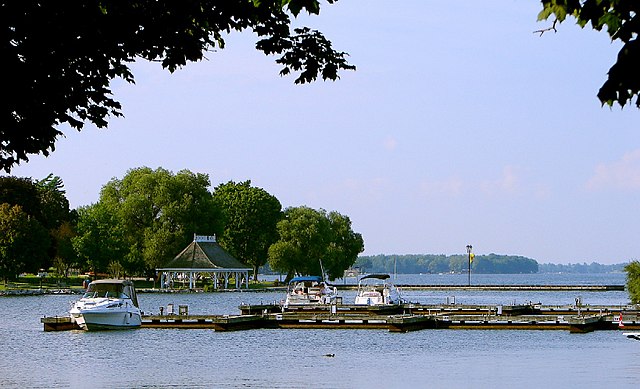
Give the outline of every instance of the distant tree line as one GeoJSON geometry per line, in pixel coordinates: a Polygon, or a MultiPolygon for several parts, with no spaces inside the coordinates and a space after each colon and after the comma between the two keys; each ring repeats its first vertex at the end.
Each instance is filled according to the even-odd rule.
{"type": "Polygon", "coordinates": [[[589,264],[585,263],[564,264],[552,264],[554,263],[539,264],[539,273],[588,273],[597,274],[619,272],[623,272],[626,264],[625,263],[613,264],[610,265],[593,262],[589,264]]]}
{"type": "Polygon", "coordinates": [[[223,248],[254,271],[254,278],[259,268],[268,262],[271,268],[290,277],[297,275],[320,275],[322,270],[332,279],[342,276],[344,270],[353,265],[364,246],[362,236],[352,230],[349,217],[334,211],[317,210],[302,206],[283,209],[277,198],[247,181],[239,183],[231,181],[209,190],[209,176],[184,170],[176,174],[161,168],[155,170],[143,167],[130,170],[122,179],[114,178],[104,185],[97,203],[70,210],[61,179],[52,175],[38,182],[30,178],[0,177],[0,276],[5,282],[24,272],[34,273],[39,269],[53,267],[66,276],[70,269],[120,276],[144,275],[150,277],[155,276],[155,269],[172,259],[192,240],[194,235],[215,235],[223,248]]]}
{"type": "MultiPolygon", "coordinates": [[[[469,258],[467,254],[453,255],[414,254],[404,255],[381,255],[371,256],[359,256],[354,266],[358,267],[369,273],[399,273],[408,274],[431,273],[460,273],[467,272],[469,267],[469,258]]],[[[492,254],[486,255],[476,255],[471,262],[471,269],[473,273],[492,274],[507,274],[536,273],[540,270],[537,261],[526,257],[492,254]]]]}

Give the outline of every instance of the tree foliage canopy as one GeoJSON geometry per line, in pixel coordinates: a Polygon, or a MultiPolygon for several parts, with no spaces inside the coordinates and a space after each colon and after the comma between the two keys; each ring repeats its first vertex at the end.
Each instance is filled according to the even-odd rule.
{"type": "Polygon", "coordinates": [[[282,206],[278,199],[271,195],[263,189],[251,186],[251,181],[237,183],[230,181],[215,188],[213,194],[214,202],[221,213],[224,226],[224,230],[218,240],[223,247],[232,255],[243,263],[252,266],[254,273],[254,280],[257,276],[258,268],[267,262],[269,246],[279,238],[276,226],[282,215],[282,206]]]}
{"type": "MultiPolygon", "coordinates": [[[[62,258],[67,252],[62,246],[68,243],[68,236],[61,232],[64,226],[70,227],[74,221],[74,213],[70,211],[69,204],[64,191],[62,180],[58,177],[51,174],[43,179],[34,181],[30,178],[8,177],[10,176],[0,177],[0,204],[5,203],[12,206],[17,205],[31,219],[30,223],[37,223],[49,233],[49,239],[46,240],[49,245],[47,249],[48,260],[39,264],[43,266],[49,266],[57,256],[62,258]]],[[[40,261],[39,257],[36,261],[40,261]]]]}
{"type": "Polygon", "coordinates": [[[110,262],[124,258],[127,254],[128,250],[124,229],[120,226],[117,214],[112,212],[108,207],[99,202],[88,206],[82,207],[77,210],[78,214],[78,221],[76,229],[76,235],[71,238],[72,245],[80,260],[96,273],[105,272],[110,262]]]}
{"type": "Polygon", "coordinates": [[[617,102],[622,107],[632,103],[632,99],[636,96],[635,105],[640,108],[640,58],[640,42],[637,37],[640,32],[640,3],[636,0],[542,0],[543,9],[538,16],[539,20],[546,20],[550,17],[554,17],[554,31],[556,22],[562,22],[569,16],[574,17],[582,28],[591,23],[592,28],[598,31],[605,29],[613,41],[617,40],[623,43],[623,47],[619,52],[616,62],[609,70],[607,79],[600,89],[597,95],[601,102],[610,106],[617,102]]]}
{"type": "Polygon", "coordinates": [[[631,302],[634,304],[640,304],[640,261],[632,261],[625,266],[625,270],[627,274],[627,288],[630,298],[631,302]]]}
{"type": "Polygon", "coordinates": [[[280,54],[276,62],[282,65],[281,75],[299,71],[295,83],[311,82],[319,77],[331,80],[337,79],[339,70],[355,68],[345,60],[346,53],[336,51],[320,32],[306,28],[291,29],[291,15],[296,16],[303,10],[313,14],[320,13],[319,0],[211,0],[167,1],[134,0],[130,1],[104,0],[74,0],[62,2],[24,1],[0,2],[0,27],[3,33],[0,43],[0,52],[6,76],[2,91],[9,97],[0,107],[0,169],[10,172],[12,166],[28,159],[29,154],[48,154],[55,149],[55,141],[62,133],[59,125],[66,124],[80,131],[87,121],[100,128],[107,127],[107,116],[121,116],[121,104],[112,97],[110,81],[118,77],[132,83],[135,79],[128,65],[137,59],[161,62],[162,66],[172,72],[189,62],[202,60],[206,53],[225,47],[224,35],[233,31],[252,30],[259,38],[255,48],[267,54],[280,54]]]}
{"type": "Polygon", "coordinates": [[[66,196],[63,183],[60,177],[50,174],[43,179],[34,181],[34,184],[38,191],[41,208],[41,216],[40,220],[45,228],[50,229],[55,228],[72,219],[72,215],[69,206],[69,202],[66,196]]]}
{"type": "Polygon", "coordinates": [[[12,205],[19,205],[24,212],[39,220],[43,216],[42,203],[40,200],[40,193],[37,187],[30,178],[25,178],[8,176],[0,177],[0,204],[5,203],[12,205]]]}
{"type": "Polygon", "coordinates": [[[195,174],[186,170],[181,171],[176,174],[161,168],[154,170],[147,167],[130,169],[123,179],[113,179],[102,188],[99,204],[106,209],[108,213],[115,215],[118,228],[122,228],[128,251],[124,258],[111,258],[121,262],[127,271],[133,272],[153,269],[173,258],[192,238],[194,233],[209,235],[219,234],[221,230],[220,217],[214,205],[211,194],[208,190],[210,182],[207,174],[195,174]]]}
{"type": "Polygon", "coordinates": [[[323,210],[315,210],[304,206],[287,208],[284,213],[284,217],[278,224],[279,240],[269,248],[269,264],[272,269],[286,273],[288,279],[296,274],[305,275],[321,275],[323,269],[330,280],[343,276],[344,271],[356,261],[358,254],[364,250],[364,242],[361,235],[352,231],[349,218],[336,212],[327,213],[323,210]]]}
{"type": "Polygon", "coordinates": [[[358,255],[364,250],[364,241],[361,234],[353,231],[350,218],[335,211],[331,211],[327,215],[330,231],[330,238],[323,262],[326,274],[331,280],[342,277],[345,270],[352,266],[357,259],[358,255]]]}
{"type": "Polygon", "coordinates": [[[21,206],[2,203],[0,207],[0,276],[5,281],[16,276],[19,272],[36,272],[46,262],[49,245],[49,240],[47,232],[35,218],[23,211],[21,206]]]}

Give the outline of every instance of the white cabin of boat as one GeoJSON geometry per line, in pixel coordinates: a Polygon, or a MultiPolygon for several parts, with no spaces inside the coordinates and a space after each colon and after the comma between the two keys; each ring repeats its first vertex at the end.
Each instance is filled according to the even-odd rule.
{"type": "Polygon", "coordinates": [[[288,284],[286,300],[285,301],[284,306],[295,305],[318,304],[327,304],[337,297],[337,290],[328,286],[320,276],[302,276],[292,278],[288,284]]]}
{"type": "Polygon", "coordinates": [[[100,280],[96,280],[90,283],[88,288],[82,298],[123,298],[130,299],[135,307],[139,307],[136,293],[133,282],[129,280],[109,279],[104,279],[100,280]]]}
{"type": "Polygon", "coordinates": [[[370,274],[361,278],[358,284],[358,289],[354,304],[359,305],[386,305],[399,304],[403,301],[397,288],[387,280],[390,278],[390,274],[370,274]]]}

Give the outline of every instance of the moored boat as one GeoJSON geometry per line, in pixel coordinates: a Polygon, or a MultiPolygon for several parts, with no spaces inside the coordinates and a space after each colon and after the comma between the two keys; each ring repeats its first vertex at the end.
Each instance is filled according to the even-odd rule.
{"type": "Polygon", "coordinates": [[[354,304],[359,305],[389,305],[400,304],[404,302],[397,287],[387,280],[391,277],[387,274],[370,274],[361,278],[358,284],[358,289],[354,304]]]}
{"type": "Polygon", "coordinates": [[[329,304],[335,300],[337,296],[337,291],[335,287],[331,287],[323,281],[322,277],[318,276],[302,276],[292,278],[288,285],[286,298],[283,305],[285,308],[291,306],[299,306],[323,304],[329,304]]]}
{"type": "Polygon", "coordinates": [[[70,311],[71,318],[79,327],[85,330],[120,329],[136,328],[141,326],[141,312],[138,305],[137,297],[133,282],[128,280],[106,279],[91,282],[82,298],[75,303],[70,311]]]}

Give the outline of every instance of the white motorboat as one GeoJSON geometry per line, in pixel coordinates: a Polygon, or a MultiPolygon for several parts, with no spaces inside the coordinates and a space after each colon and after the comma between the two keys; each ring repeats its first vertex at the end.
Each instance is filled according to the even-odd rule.
{"type": "Polygon", "coordinates": [[[83,297],[74,304],[70,311],[71,318],[81,328],[85,330],[120,329],[136,328],[141,326],[141,312],[139,308],[135,289],[132,280],[103,279],[91,282],[83,297]]]}
{"type": "Polygon", "coordinates": [[[329,304],[335,300],[337,296],[337,291],[335,287],[331,287],[323,281],[322,277],[318,276],[302,276],[292,278],[288,285],[286,298],[284,303],[284,307],[323,304],[329,304]]]}
{"type": "Polygon", "coordinates": [[[354,304],[358,305],[389,305],[400,304],[404,302],[397,287],[387,280],[391,277],[387,274],[370,274],[361,278],[358,284],[358,289],[354,304]]]}

